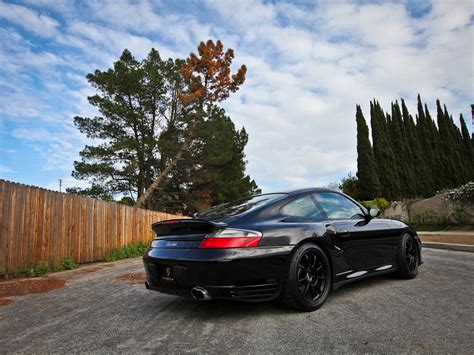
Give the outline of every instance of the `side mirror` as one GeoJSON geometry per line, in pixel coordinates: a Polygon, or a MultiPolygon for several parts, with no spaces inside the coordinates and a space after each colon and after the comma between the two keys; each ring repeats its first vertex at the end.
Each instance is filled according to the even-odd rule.
{"type": "Polygon", "coordinates": [[[371,218],[375,218],[376,217],[380,214],[380,210],[377,208],[372,208],[369,210],[369,214],[371,218]]]}

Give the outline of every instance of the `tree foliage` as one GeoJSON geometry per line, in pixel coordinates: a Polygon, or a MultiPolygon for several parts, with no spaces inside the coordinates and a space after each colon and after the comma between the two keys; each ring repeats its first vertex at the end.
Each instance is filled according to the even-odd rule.
{"type": "MultiPolygon", "coordinates": [[[[220,58],[225,61],[222,74],[216,69],[207,76],[213,79],[208,86],[199,84],[197,79],[189,79],[184,74],[189,63],[180,59],[162,60],[157,50],[153,49],[143,61],[137,61],[128,50],[124,50],[118,61],[108,71],[97,70],[87,76],[88,81],[97,90],[96,94],[88,97],[89,103],[98,109],[99,115],[92,117],[74,117],[74,123],[92,142],[80,152],[81,160],[74,163],[73,177],[92,183],[87,189],[72,188],[70,192],[111,200],[117,198],[127,204],[135,203],[174,161],[180,169],[168,169],[166,179],[174,181],[164,190],[155,191],[152,198],[148,198],[142,207],[163,209],[168,206],[163,201],[174,201],[168,210],[191,213],[200,207],[227,199],[234,199],[246,196],[258,190],[256,183],[245,174],[246,160],[243,152],[248,139],[245,129],[236,130],[230,118],[226,116],[224,110],[212,104],[217,98],[222,99],[231,92],[236,90],[245,77],[245,70],[239,71],[238,77],[227,79],[225,75],[225,63],[229,63],[234,54],[228,51],[220,58]],[[199,85],[206,89],[205,100],[198,103],[187,95],[194,95],[199,85]],[[224,82],[219,90],[213,83],[217,79],[224,82]],[[190,130],[192,138],[184,151],[182,146],[190,136],[190,130]],[[181,150],[180,160],[175,159],[181,150]],[[197,119],[198,108],[202,108],[197,119]]],[[[223,50],[219,41],[213,51],[223,50]]]]}
{"type": "Polygon", "coordinates": [[[424,106],[418,94],[418,99],[416,121],[410,114],[403,99],[400,104],[396,101],[392,103],[390,113],[385,113],[377,101],[373,100],[370,105],[372,144],[368,140],[368,131],[360,106],[356,106],[358,162],[357,181],[345,180],[346,185],[351,186],[356,185],[356,195],[364,199],[372,199],[379,196],[383,196],[391,200],[403,198],[428,197],[443,189],[459,186],[474,179],[474,147],[462,115],[460,119],[460,130],[455,124],[446,107],[437,100],[436,124],[432,118],[426,104],[424,106]],[[370,163],[374,155],[374,164],[370,163]],[[379,178],[379,185],[375,177],[379,178]]]}
{"type": "Polygon", "coordinates": [[[380,196],[380,181],[377,174],[377,167],[372,147],[369,138],[369,130],[361,109],[359,105],[357,105],[356,110],[357,132],[357,151],[358,155],[357,164],[358,167],[357,176],[359,182],[358,191],[359,198],[364,199],[369,199],[373,196],[380,196]]]}
{"type": "MultiPolygon", "coordinates": [[[[207,120],[199,123],[191,149],[184,154],[180,164],[173,170],[162,190],[156,190],[150,199],[153,209],[174,212],[184,211],[189,213],[206,209],[212,205],[234,200],[251,195],[260,191],[255,183],[249,176],[244,174],[246,164],[245,160],[244,149],[248,141],[248,135],[244,128],[236,130],[232,120],[226,115],[223,109],[213,106],[206,112],[207,120]]],[[[177,139],[162,141],[163,136],[168,137],[169,132],[165,131],[160,140],[160,144],[174,142],[174,148],[169,146],[170,150],[163,154],[174,155],[179,146],[177,139]]],[[[174,131],[178,136],[186,133],[174,131]]]]}
{"type": "Polygon", "coordinates": [[[181,93],[179,93],[179,97],[182,103],[186,104],[192,108],[189,124],[187,128],[184,140],[180,148],[159,175],[147,189],[145,193],[138,198],[137,205],[140,207],[145,207],[148,200],[152,194],[162,188],[165,183],[170,179],[173,171],[189,149],[196,137],[196,130],[199,124],[206,119],[205,111],[217,103],[224,100],[233,92],[237,91],[240,85],[244,84],[246,72],[246,66],[242,65],[235,74],[231,74],[230,68],[235,54],[231,48],[224,52],[223,45],[219,39],[215,44],[211,39],[204,43],[202,41],[198,47],[198,55],[191,53],[181,71],[182,76],[186,85],[181,93]]]}

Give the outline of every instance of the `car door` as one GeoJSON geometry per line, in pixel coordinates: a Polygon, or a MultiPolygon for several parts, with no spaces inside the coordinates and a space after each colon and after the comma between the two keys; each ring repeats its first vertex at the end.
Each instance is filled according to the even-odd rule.
{"type": "Polygon", "coordinates": [[[336,231],[333,236],[335,245],[339,245],[343,252],[342,255],[345,264],[350,266],[352,270],[364,270],[393,263],[395,258],[395,241],[390,231],[390,226],[382,220],[374,219],[368,219],[365,213],[359,205],[343,195],[335,192],[319,192],[312,195],[316,201],[326,213],[332,224],[332,230],[336,231]]]}

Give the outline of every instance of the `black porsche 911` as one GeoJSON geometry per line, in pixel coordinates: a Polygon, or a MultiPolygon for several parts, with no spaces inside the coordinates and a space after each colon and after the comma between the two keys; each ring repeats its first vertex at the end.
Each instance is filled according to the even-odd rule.
{"type": "Polygon", "coordinates": [[[376,218],[379,212],[376,208],[368,210],[348,196],[334,190],[323,188],[312,188],[287,192],[256,195],[246,199],[216,206],[192,219],[169,220],[155,223],[152,227],[157,236],[143,258],[147,277],[146,288],[165,293],[192,297],[197,300],[228,299],[252,302],[276,299],[285,306],[302,311],[313,311],[324,303],[330,292],[347,283],[367,277],[395,272],[401,278],[415,278],[421,261],[421,242],[414,230],[403,222],[376,218]]]}

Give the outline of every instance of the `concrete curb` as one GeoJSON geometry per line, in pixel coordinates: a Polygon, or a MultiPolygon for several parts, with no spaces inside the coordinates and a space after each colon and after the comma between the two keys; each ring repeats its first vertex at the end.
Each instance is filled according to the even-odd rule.
{"type": "Polygon", "coordinates": [[[457,251],[470,252],[474,252],[474,245],[458,244],[441,243],[431,242],[422,242],[422,247],[424,248],[428,248],[441,249],[457,251]]]}

